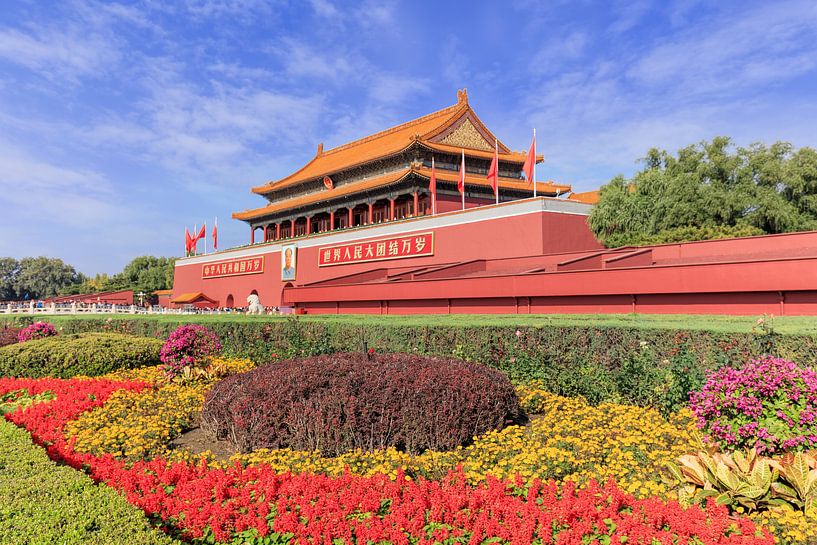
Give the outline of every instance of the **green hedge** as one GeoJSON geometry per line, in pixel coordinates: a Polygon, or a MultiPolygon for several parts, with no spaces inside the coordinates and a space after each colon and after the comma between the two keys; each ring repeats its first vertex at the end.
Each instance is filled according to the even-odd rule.
{"type": "Polygon", "coordinates": [[[110,487],[95,484],[87,475],[66,466],[60,466],[51,461],[41,447],[33,445],[30,436],[27,432],[0,418],[0,545],[38,544],[85,545],[167,545],[180,543],[151,528],[145,514],[110,487]]]}
{"type": "Polygon", "coordinates": [[[15,344],[0,348],[0,376],[17,377],[45,377],[68,378],[78,375],[98,376],[122,368],[133,368],[158,364],[160,350],[164,341],[153,338],[145,338],[115,333],[93,332],[89,333],[63,334],[52,337],[15,344]]]}
{"type": "Polygon", "coordinates": [[[272,354],[285,357],[362,350],[364,345],[380,352],[399,352],[452,356],[489,365],[506,372],[513,381],[543,380],[549,390],[566,395],[585,395],[591,402],[622,401],[669,410],[685,402],[688,391],[699,386],[706,370],[726,365],[739,365],[758,354],[771,353],[806,364],[816,362],[817,336],[810,334],[778,335],[768,329],[740,332],[600,326],[550,325],[540,327],[507,325],[507,317],[497,326],[457,325],[417,325],[387,319],[331,320],[310,319],[256,320],[184,316],[176,318],[161,317],[94,318],[62,318],[54,323],[65,333],[97,331],[114,332],[164,338],[181,323],[202,323],[220,335],[226,354],[250,358],[259,363],[269,360],[272,354]]]}

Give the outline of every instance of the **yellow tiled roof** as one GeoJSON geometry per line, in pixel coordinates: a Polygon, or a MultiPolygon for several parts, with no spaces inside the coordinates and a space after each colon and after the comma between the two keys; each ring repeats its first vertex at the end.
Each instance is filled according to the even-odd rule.
{"type": "Polygon", "coordinates": [[[567,198],[576,201],[588,204],[597,204],[599,200],[600,192],[599,190],[590,191],[578,193],[570,193],[567,198]]]}
{"type": "MultiPolygon", "coordinates": [[[[353,194],[370,189],[398,182],[413,173],[430,180],[431,169],[426,167],[414,167],[391,172],[377,177],[366,179],[336,187],[330,190],[324,190],[275,202],[263,207],[234,213],[232,218],[242,220],[251,220],[277,212],[353,194]]],[[[571,185],[557,184],[551,181],[537,181],[537,193],[543,196],[552,196],[569,192],[571,185]]],[[[512,189],[533,192],[533,186],[523,179],[499,177],[500,189],[512,189]]],[[[473,185],[486,187],[491,185],[484,175],[466,174],[466,186],[473,185]]],[[[445,182],[456,183],[459,174],[455,171],[443,170],[437,169],[437,180],[445,182]]]]}
{"type": "MultiPolygon", "coordinates": [[[[399,153],[417,142],[431,149],[435,149],[442,152],[459,153],[462,147],[432,141],[465,116],[493,141],[494,136],[476,116],[467,101],[467,93],[459,91],[457,104],[326,151],[319,146],[317,154],[303,167],[290,175],[252,188],[253,193],[264,194],[312,179],[317,179],[327,175],[331,176],[338,172],[399,153]]],[[[525,161],[525,152],[512,152],[501,142],[497,140],[501,161],[521,163],[525,161]]],[[[487,158],[492,157],[492,152],[465,147],[466,155],[487,158]]]]}

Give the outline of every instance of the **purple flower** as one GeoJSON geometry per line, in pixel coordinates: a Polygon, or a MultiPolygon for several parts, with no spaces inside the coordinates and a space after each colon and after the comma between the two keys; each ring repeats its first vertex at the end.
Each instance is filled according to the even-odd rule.
{"type": "Polygon", "coordinates": [[[21,330],[18,334],[18,341],[22,343],[27,341],[39,339],[58,335],[56,328],[52,324],[45,322],[36,322],[21,330]]]}
{"type": "Polygon", "coordinates": [[[184,368],[203,364],[208,357],[220,351],[222,347],[219,339],[212,331],[201,325],[192,324],[179,327],[171,333],[160,351],[160,359],[164,364],[163,369],[170,377],[179,375],[184,368]]]}
{"type": "Polygon", "coordinates": [[[802,368],[790,361],[767,356],[750,362],[740,369],[725,368],[708,373],[706,382],[700,392],[693,392],[690,396],[690,405],[697,418],[699,427],[706,432],[709,441],[729,448],[744,448],[755,447],[762,453],[808,448],[813,445],[814,427],[817,416],[817,372],[809,368],[802,368]]]}

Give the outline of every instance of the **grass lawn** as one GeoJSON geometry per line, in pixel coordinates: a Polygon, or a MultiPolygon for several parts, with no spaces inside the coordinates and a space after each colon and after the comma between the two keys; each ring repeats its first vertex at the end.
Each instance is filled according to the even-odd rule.
{"type": "MultiPolygon", "coordinates": [[[[692,315],[597,314],[565,314],[561,315],[418,315],[402,316],[344,315],[298,316],[299,320],[347,324],[395,326],[432,326],[543,327],[576,326],[589,327],[614,327],[699,330],[727,333],[750,333],[760,316],[692,315]]],[[[118,315],[113,319],[149,319],[172,323],[196,322],[201,323],[215,322],[282,321],[285,317],[237,315],[224,315],[154,315],[146,317],[138,316],[118,315]]],[[[773,321],[775,331],[780,334],[799,335],[817,335],[817,317],[775,317],[773,321]]],[[[50,316],[42,315],[42,319],[56,324],[64,320],[87,319],[106,319],[105,315],[50,316]]]]}

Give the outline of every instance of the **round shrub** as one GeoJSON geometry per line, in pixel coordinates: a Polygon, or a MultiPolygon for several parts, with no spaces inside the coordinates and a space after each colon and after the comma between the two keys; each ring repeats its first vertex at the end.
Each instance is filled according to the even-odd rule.
{"type": "Polygon", "coordinates": [[[817,372],[811,369],[803,368],[790,361],[767,356],[752,361],[740,369],[724,368],[708,373],[706,382],[700,392],[693,392],[690,396],[690,405],[698,420],[698,426],[707,433],[710,441],[727,448],[756,448],[759,453],[766,453],[813,448],[817,443],[817,372]]]}
{"type": "Polygon", "coordinates": [[[179,376],[184,368],[203,364],[209,356],[216,354],[221,350],[222,346],[218,337],[206,327],[199,325],[192,324],[180,326],[169,335],[167,340],[162,347],[160,357],[164,365],[164,369],[169,376],[179,376]]]}
{"type": "Polygon", "coordinates": [[[238,451],[247,452],[261,448],[290,448],[298,450],[319,450],[325,455],[333,456],[353,449],[373,450],[392,446],[409,453],[419,453],[427,449],[446,450],[466,444],[476,435],[501,428],[522,416],[514,388],[502,373],[487,367],[458,360],[402,354],[335,353],[331,355],[289,360],[260,367],[246,373],[232,376],[216,384],[206,396],[202,417],[202,429],[213,438],[229,440],[238,451]]]}
{"type": "Polygon", "coordinates": [[[14,344],[0,348],[0,376],[13,377],[42,377],[69,378],[79,375],[96,376],[108,373],[118,369],[142,367],[159,364],[159,353],[162,346],[162,340],[112,333],[86,333],[82,334],[63,335],[14,344]]]}
{"type": "Polygon", "coordinates": [[[22,343],[27,341],[41,339],[57,335],[57,330],[52,324],[40,321],[41,322],[36,322],[22,329],[18,334],[18,341],[22,343]]]}

